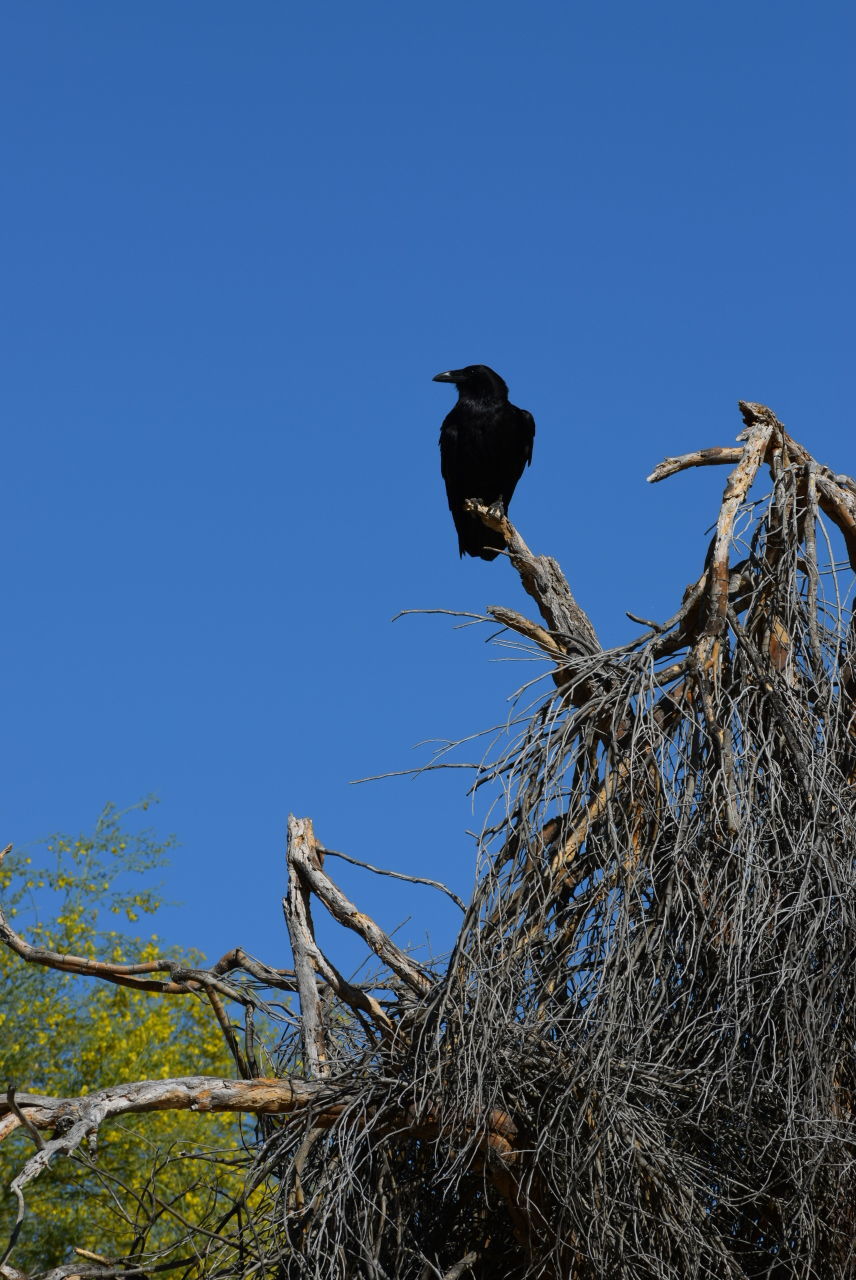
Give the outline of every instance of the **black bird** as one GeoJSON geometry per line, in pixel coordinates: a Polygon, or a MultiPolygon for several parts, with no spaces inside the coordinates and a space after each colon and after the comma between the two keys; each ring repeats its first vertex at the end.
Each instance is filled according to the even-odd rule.
{"type": "Polygon", "coordinates": [[[509,403],[507,385],[497,373],[485,365],[471,365],[464,368],[440,373],[433,378],[434,382],[448,382],[457,385],[459,399],[442,424],[440,436],[441,470],[458,537],[460,553],[492,560],[505,545],[500,534],[488,528],[478,517],[464,511],[463,502],[470,497],[491,506],[500,502],[506,510],[525,466],[531,462],[535,425],[532,414],[509,403]]]}

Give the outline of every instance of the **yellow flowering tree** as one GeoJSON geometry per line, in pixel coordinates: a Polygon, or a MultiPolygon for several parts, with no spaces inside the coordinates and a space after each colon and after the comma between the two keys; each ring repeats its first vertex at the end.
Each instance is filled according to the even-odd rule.
{"type": "MultiPolygon", "coordinates": [[[[169,1112],[142,1117],[130,1116],[101,1129],[98,1149],[58,1162],[28,1189],[27,1213],[15,1252],[16,1266],[39,1271],[69,1258],[73,1248],[118,1255],[169,1248],[184,1237],[192,1225],[212,1216],[240,1185],[240,1125],[234,1117],[169,1112]]],[[[0,979],[4,994],[0,1014],[0,1087],[56,1096],[78,1096],[117,1082],[192,1074],[234,1075],[219,1026],[204,995],[167,996],[91,980],[22,961],[6,948],[0,948],[0,979]]],[[[12,855],[0,868],[0,885],[7,914],[34,945],[89,958],[133,964],[171,953],[154,937],[130,936],[122,930],[158,909],[160,898],[143,878],[164,860],[171,841],[158,842],[149,831],[129,832],[115,808],[107,807],[90,836],[52,838],[46,852],[12,855]]],[[[17,1206],[7,1188],[34,1146],[23,1128],[0,1145],[0,1254],[15,1220],[17,1206]]],[[[184,954],[183,962],[194,965],[203,957],[184,954]]]]}

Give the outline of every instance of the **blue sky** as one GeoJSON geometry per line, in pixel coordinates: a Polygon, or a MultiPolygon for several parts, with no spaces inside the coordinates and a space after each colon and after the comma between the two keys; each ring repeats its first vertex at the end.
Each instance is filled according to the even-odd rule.
{"type": "MultiPolygon", "coordinates": [[[[665,617],[698,567],[725,475],[711,468],[650,488],[643,478],[662,456],[733,439],[738,397],[768,402],[807,445],[838,469],[853,472],[853,8],[842,3],[432,3],[277,3],[33,3],[5,7],[0,25],[3,203],[3,420],[2,839],[24,843],[52,831],[90,828],[103,804],[159,794],[154,823],[180,839],[164,887],[182,906],[161,913],[159,932],[214,956],[239,943],[276,965],[290,962],[280,907],[286,813],[310,815],[328,846],[468,891],[474,865],[465,774],[456,771],[354,787],[349,780],[427,760],[426,739],[457,738],[505,718],[509,693],[533,673],[442,616],[389,621],[402,608],[529,607],[506,563],[460,562],[439,476],[436,434],[454,393],[430,381],[435,371],[480,360],[497,368],[538,423],[534,459],[511,510],[532,548],[557,556],[608,645],[633,633],[623,610],[665,617]]],[[[457,916],[445,899],[342,868],[344,887],[404,939],[448,946],[457,916]]],[[[359,950],[323,933],[347,964],[359,950]]]]}

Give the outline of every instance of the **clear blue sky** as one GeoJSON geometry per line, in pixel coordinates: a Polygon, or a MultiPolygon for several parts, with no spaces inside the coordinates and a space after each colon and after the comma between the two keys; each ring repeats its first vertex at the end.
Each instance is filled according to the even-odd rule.
{"type": "MultiPolygon", "coordinates": [[[[435,371],[479,360],[497,368],[538,422],[534,458],[512,510],[531,546],[557,556],[607,644],[631,635],[623,610],[665,617],[698,567],[724,475],[711,469],[647,487],[643,478],[662,456],[733,439],[739,397],[769,402],[799,438],[838,469],[856,471],[853,429],[854,9],[847,3],[487,3],[202,3],[32,2],[5,6],[0,23],[3,208],[2,840],[26,842],[53,830],[89,828],[103,804],[159,794],[155,825],[180,837],[165,890],[184,904],[158,920],[159,932],[214,954],[240,943],[272,963],[289,963],[280,907],[286,813],[310,815],[326,844],[405,871],[443,877],[465,894],[473,876],[472,815],[460,771],[355,787],[348,780],[427,760],[423,739],[455,738],[505,717],[507,695],[531,673],[442,617],[389,620],[401,608],[528,607],[507,563],[460,562],[439,476],[436,434],[454,393],[430,381],[435,371]]],[[[341,879],[363,906],[407,940],[449,944],[456,910],[428,890],[401,890],[348,868],[341,879]]]]}

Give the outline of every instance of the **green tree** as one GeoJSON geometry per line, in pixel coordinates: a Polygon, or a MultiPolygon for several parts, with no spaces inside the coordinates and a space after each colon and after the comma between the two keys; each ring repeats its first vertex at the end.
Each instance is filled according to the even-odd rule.
{"type": "MultiPolygon", "coordinates": [[[[136,1248],[159,1249],[185,1235],[186,1226],[210,1215],[215,1201],[239,1183],[240,1129],[233,1117],[171,1113],[126,1118],[103,1129],[97,1153],[60,1161],[27,1189],[27,1214],[15,1253],[16,1266],[37,1271],[70,1258],[72,1247],[119,1255],[136,1248]],[[143,1241],[137,1234],[138,1224],[155,1221],[143,1241]]],[[[27,1092],[76,1097],[119,1081],[189,1074],[235,1074],[221,1032],[204,995],[165,996],[96,981],[23,962],[7,948],[0,948],[0,978],[4,993],[0,1017],[0,1083],[27,1092]]],[[[172,841],[158,841],[150,831],[132,831],[125,815],[108,805],[90,836],[55,836],[40,853],[10,855],[0,870],[0,887],[7,916],[33,945],[100,960],[136,963],[179,952],[164,948],[156,936],[132,937],[119,929],[157,911],[162,899],[145,881],[151,870],[164,863],[172,841]]],[[[32,1151],[32,1140],[20,1129],[0,1146],[0,1175],[6,1195],[0,1202],[0,1230],[7,1239],[18,1208],[7,1187],[32,1151]]],[[[196,966],[203,957],[183,952],[182,962],[196,966]]]]}

